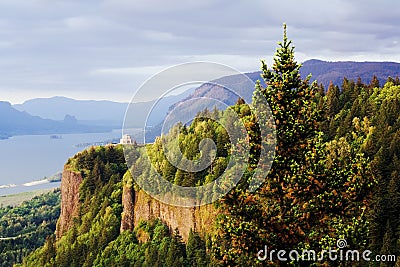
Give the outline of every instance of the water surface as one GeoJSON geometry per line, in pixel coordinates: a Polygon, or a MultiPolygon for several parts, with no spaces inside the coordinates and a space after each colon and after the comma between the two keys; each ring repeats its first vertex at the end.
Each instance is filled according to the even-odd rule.
{"type": "Polygon", "coordinates": [[[45,188],[58,187],[61,183],[31,183],[34,181],[42,180],[53,175],[58,172],[62,171],[64,165],[67,159],[91,144],[96,144],[119,139],[121,135],[121,130],[116,130],[106,133],[72,134],[66,134],[54,136],[50,135],[35,135],[15,136],[5,140],[0,140],[0,195],[29,191],[36,189],[45,188]]]}

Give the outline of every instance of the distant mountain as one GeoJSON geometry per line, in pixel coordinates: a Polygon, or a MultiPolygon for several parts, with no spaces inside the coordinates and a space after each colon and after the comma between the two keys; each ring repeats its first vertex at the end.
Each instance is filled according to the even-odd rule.
{"type": "Polygon", "coordinates": [[[313,59],[304,62],[301,71],[302,77],[304,77],[311,73],[312,75],[312,81],[317,80],[318,83],[322,83],[325,87],[327,89],[331,80],[336,85],[340,86],[345,76],[347,79],[356,81],[359,76],[364,83],[369,84],[374,74],[383,86],[389,76],[394,78],[400,75],[400,63],[390,62],[355,62],[351,61],[333,62],[329,62],[313,59]]]}
{"type": "MultiPolygon", "coordinates": [[[[254,85],[243,81],[243,75],[234,75],[220,78],[202,85],[195,89],[191,89],[180,95],[166,97],[157,102],[150,114],[143,114],[143,110],[147,110],[155,104],[157,100],[145,102],[134,103],[130,109],[130,114],[135,114],[134,118],[130,118],[128,127],[132,128],[143,127],[145,122],[153,129],[147,132],[151,135],[158,135],[161,128],[159,124],[165,118],[167,113],[188,100],[198,98],[217,98],[223,105],[233,105],[239,97],[228,88],[233,88],[243,98],[250,102],[254,89],[254,85]]],[[[79,124],[117,128],[121,127],[128,104],[109,101],[78,100],[62,97],[54,97],[50,98],[41,98],[29,100],[22,104],[14,105],[15,109],[48,119],[57,120],[62,120],[68,115],[75,117],[79,124]]],[[[360,77],[364,83],[369,83],[374,74],[383,85],[389,76],[394,78],[400,74],[400,63],[388,62],[328,62],[314,59],[303,62],[300,73],[303,78],[312,73],[312,81],[316,80],[324,85],[326,90],[331,80],[335,84],[340,86],[344,77],[355,81],[360,77]]],[[[184,114],[189,114],[194,110],[207,107],[212,108],[211,104],[198,103],[180,108],[179,113],[184,114]]],[[[254,82],[261,79],[261,71],[245,74],[254,82]]],[[[0,132],[0,136],[6,134],[0,132]]]]}
{"type": "Polygon", "coordinates": [[[75,117],[69,115],[65,116],[63,120],[59,121],[44,119],[38,116],[33,116],[25,112],[17,110],[11,106],[9,102],[0,101],[0,140],[15,135],[47,134],[64,133],[73,133],[96,132],[105,132],[111,130],[111,127],[91,126],[79,124],[75,117]]]}
{"type": "Polygon", "coordinates": [[[254,72],[252,73],[245,73],[245,76],[240,74],[236,75],[226,76],[203,84],[194,90],[194,92],[181,101],[176,103],[175,105],[171,106],[170,110],[172,109],[181,103],[190,99],[199,98],[211,98],[220,100],[227,105],[233,105],[237,100],[239,96],[246,100],[251,101],[254,89],[254,84],[257,80],[261,80],[260,72],[254,72]]]}
{"type": "MultiPolygon", "coordinates": [[[[390,62],[354,62],[350,61],[342,62],[330,62],[313,59],[303,62],[300,71],[301,76],[304,80],[310,73],[312,76],[311,81],[316,81],[323,84],[327,90],[330,81],[339,86],[342,84],[344,76],[350,80],[357,80],[359,76],[364,83],[369,84],[374,74],[383,85],[389,76],[394,78],[400,75],[400,63],[390,62]]],[[[220,84],[227,88],[231,87],[236,89],[244,99],[251,99],[254,90],[254,86],[248,83],[244,83],[242,79],[243,75],[235,75],[220,78],[210,83],[206,83],[196,88],[194,92],[185,98],[183,101],[194,98],[203,97],[217,98],[226,104],[231,105],[235,103],[237,99],[236,95],[224,89],[216,84],[220,84]]],[[[244,74],[255,83],[258,80],[263,81],[261,75],[261,71],[244,74]]],[[[181,103],[182,101],[175,104],[172,108],[181,103]]]]}
{"type": "MultiPolygon", "coordinates": [[[[254,84],[257,80],[261,80],[260,72],[255,72],[251,73],[241,74],[222,77],[212,81],[203,84],[198,87],[190,94],[186,97],[170,106],[168,113],[168,122],[156,124],[146,129],[145,136],[146,143],[154,141],[156,137],[164,133],[168,132],[169,126],[174,125],[170,122],[179,122],[188,123],[190,119],[193,119],[197,112],[207,109],[211,110],[216,106],[219,110],[223,110],[228,106],[235,104],[239,97],[243,98],[247,102],[251,102],[254,89],[254,84]]],[[[133,137],[140,142],[143,138],[142,133],[137,134],[133,137]]]]}
{"type": "MultiPolygon", "coordinates": [[[[118,128],[122,127],[123,122],[128,103],[124,103],[108,101],[82,100],[77,100],[59,96],[49,98],[40,98],[29,100],[21,104],[17,104],[12,107],[20,111],[25,111],[33,115],[48,119],[57,120],[61,120],[67,115],[74,116],[81,124],[103,126],[118,128]]],[[[148,124],[153,125],[157,124],[162,121],[170,106],[193,92],[193,90],[189,90],[182,94],[165,97],[158,102],[152,115],[149,119],[148,124]]],[[[142,127],[147,117],[142,111],[152,107],[156,100],[153,101],[133,103],[131,108],[137,116],[132,121],[131,127],[142,127]]]]}
{"type": "Polygon", "coordinates": [[[62,120],[67,115],[74,116],[79,121],[87,124],[102,125],[107,125],[112,126],[121,125],[127,105],[127,103],[120,103],[108,101],[79,100],[58,96],[50,98],[38,98],[26,101],[22,104],[13,105],[13,107],[21,111],[25,111],[33,115],[48,119],[57,120],[62,120]]]}
{"type": "MultiPolygon", "coordinates": [[[[376,75],[381,84],[384,84],[389,76],[393,78],[400,75],[400,63],[388,62],[353,62],[349,61],[343,62],[329,62],[313,59],[302,63],[300,74],[303,79],[312,74],[311,82],[316,80],[320,85],[322,83],[327,91],[330,81],[339,86],[342,84],[344,76],[350,80],[357,80],[359,76],[364,83],[369,84],[374,74],[376,75]]],[[[254,84],[249,83],[244,79],[243,75],[233,75],[220,78],[202,85],[195,89],[193,93],[170,107],[169,112],[171,112],[175,109],[179,110],[177,115],[194,113],[193,110],[201,110],[205,108],[212,109],[216,102],[209,101],[205,103],[201,101],[192,101],[190,105],[183,105],[187,101],[202,98],[217,99],[226,106],[233,105],[239,97],[228,88],[233,88],[238,94],[248,102],[250,103],[254,89],[254,84]]],[[[162,130],[162,125],[156,125],[146,131],[146,140],[152,141],[155,137],[160,135],[162,130]]],[[[259,71],[245,74],[254,83],[258,80],[263,81],[260,70],[259,71]]]]}

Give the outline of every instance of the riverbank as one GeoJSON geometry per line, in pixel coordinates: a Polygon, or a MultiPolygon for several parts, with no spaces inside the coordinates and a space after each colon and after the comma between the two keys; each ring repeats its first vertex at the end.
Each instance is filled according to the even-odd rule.
{"type": "Polygon", "coordinates": [[[23,202],[31,199],[36,196],[55,190],[54,188],[47,188],[45,189],[40,189],[32,191],[13,194],[8,195],[0,196],[0,207],[12,206],[13,207],[20,205],[23,202]]]}

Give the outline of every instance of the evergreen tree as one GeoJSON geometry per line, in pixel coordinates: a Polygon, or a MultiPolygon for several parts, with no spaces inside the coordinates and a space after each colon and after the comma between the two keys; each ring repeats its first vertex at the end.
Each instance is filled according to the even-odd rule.
{"type": "Polygon", "coordinates": [[[143,264],[144,267],[155,267],[162,266],[159,262],[159,257],[157,247],[152,245],[153,244],[148,243],[148,246],[146,250],[145,251],[145,260],[143,264]]]}
{"type": "MultiPolygon", "coordinates": [[[[326,97],[326,106],[322,108],[325,108],[324,119],[325,119],[321,124],[321,129],[326,135],[327,140],[331,139],[335,135],[337,126],[336,125],[335,117],[336,115],[339,111],[341,107],[340,106],[340,91],[338,87],[331,82],[330,83],[326,97]]],[[[318,108],[321,108],[319,105],[318,108]]]]}
{"type": "Polygon", "coordinates": [[[338,87],[338,86],[333,85],[333,83],[331,82],[328,88],[327,97],[327,114],[329,119],[331,119],[339,112],[340,108],[340,91],[338,87]]]}
{"type": "Polygon", "coordinates": [[[200,237],[198,233],[197,232],[193,232],[191,228],[189,233],[188,240],[186,245],[187,261],[187,265],[190,266],[196,267],[207,266],[207,257],[205,243],[200,237]]]}
{"type": "Polygon", "coordinates": [[[183,267],[185,263],[185,256],[186,258],[185,251],[185,246],[179,233],[177,229],[176,229],[172,239],[169,245],[167,256],[165,261],[165,265],[168,266],[172,266],[183,267]]]}
{"type": "Polygon", "coordinates": [[[326,94],[325,93],[325,89],[322,83],[318,86],[318,92],[316,97],[316,101],[318,109],[319,110],[323,111],[324,109],[325,102],[324,98],[326,94]]]}
{"type": "Polygon", "coordinates": [[[296,211],[294,204],[311,193],[307,188],[319,191],[321,184],[319,177],[307,177],[315,167],[308,157],[310,153],[315,153],[317,147],[320,116],[313,100],[318,90],[315,84],[309,85],[310,75],[304,82],[300,76],[300,65],[294,60],[294,48],[286,35],[286,27],[285,25],[283,41],[276,52],[272,69],[268,69],[264,62],[262,68],[262,75],[267,85],[267,88],[260,88],[268,102],[274,115],[276,127],[277,145],[274,163],[267,178],[266,184],[259,193],[260,197],[268,201],[269,207],[263,215],[269,225],[269,232],[265,237],[270,243],[280,247],[292,247],[297,245],[304,235],[304,230],[303,220],[307,220],[306,216],[296,211]]]}
{"type": "Polygon", "coordinates": [[[345,77],[344,76],[343,81],[341,88],[341,108],[345,107],[346,108],[352,107],[351,106],[353,98],[352,100],[355,84],[353,80],[349,80],[345,77]]]}
{"type": "Polygon", "coordinates": [[[299,71],[301,66],[294,60],[294,48],[286,35],[285,25],[283,41],[279,44],[272,69],[268,69],[264,61],[262,67],[262,75],[267,85],[265,89],[258,83],[256,89],[264,95],[270,106],[275,119],[277,142],[274,162],[263,186],[254,195],[237,187],[227,195],[222,202],[223,208],[226,212],[219,221],[220,234],[216,237],[214,251],[216,258],[226,266],[246,266],[260,265],[255,254],[267,244],[269,248],[284,249],[290,248],[304,249],[308,247],[332,246],[340,236],[355,240],[351,245],[360,246],[366,243],[366,218],[362,216],[371,183],[365,159],[356,153],[344,139],[324,145],[322,135],[319,131],[320,112],[316,107],[315,97],[318,89],[315,83],[310,85],[310,76],[302,81],[299,71]]]}
{"type": "Polygon", "coordinates": [[[372,78],[370,83],[368,87],[371,89],[376,88],[380,88],[380,83],[377,77],[375,76],[377,75],[373,75],[373,78],[372,78]]]}

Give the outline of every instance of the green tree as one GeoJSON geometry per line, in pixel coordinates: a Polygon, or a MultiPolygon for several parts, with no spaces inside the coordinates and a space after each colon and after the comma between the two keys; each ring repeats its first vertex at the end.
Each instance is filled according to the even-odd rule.
{"type": "Polygon", "coordinates": [[[355,84],[354,81],[350,80],[349,80],[345,77],[344,76],[341,88],[342,92],[341,97],[341,107],[349,108],[351,105],[353,99],[352,98],[354,91],[355,84]]]}
{"type": "Polygon", "coordinates": [[[261,265],[255,254],[267,244],[269,248],[281,249],[286,248],[328,247],[333,245],[339,237],[352,239],[351,245],[359,246],[366,243],[366,218],[362,215],[365,208],[365,203],[371,184],[371,179],[365,158],[351,147],[345,139],[325,144],[319,129],[320,115],[315,98],[318,89],[315,83],[310,85],[310,76],[302,81],[299,71],[301,66],[294,59],[294,48],[286,35],[285,25],[283,41],[279,44],[272,69],[268,69],[264,61],[262,67],[262,75],[267,85],[265,89],[258,83],[256,89],[265,95],[275,118],[277,142],[274,162],[263,186],[254,195],[239,188],[231,191],[223,200],[222,208],[227,212],[220,216],[219,224],[220,232],[214,241],[214,252],[219,262],[230,266],[261,265]]]}
{"type": "Polygon", "coordinates": [[[331,139],[336,133],[337,125],[337,123],[335,119],[336,114],[340,111],[341,107],[340,100],[340,92],[339,87],[335,85],[331,82],[328,88],[328,91],[326,97],[326,106],[320,106],[319,104],[318,108],[325,108],[324,119],[325,119],[321,124],[321,130],[327,135],[327,139],[331,139]]]}
{"type": "Polygon", "coordinates": [[[179,267],[181,266],[183,267],[185,264],[185,257],[186,259],[185,250],[185,246],[182,240],[182,238],[179,234],[177,230],[175,230],[175,232],[169,244],[167,255],[165,261],[165,265],[168,266],[175,266],[179,267]]]}
{"type": "Polygon", "coordinates": [[[186,246],[187,260],[187,266],[199,267],[203,266],[207,266],[208,260],[207,262],[207,257],[205,243],[201,238],[197,232],[193,232],[191,228],[189,234],[186,246]]]}
{"type": "Polygon", "coordinates": [[[370,83],[369,86],[370,89],[376,88],[380,88],[380,83],[377,77],[375,76],[377,75],[373,75],[373,78],[372,78],[370,83]]]}
{"type": "Polygon", "coordinates": [[[332,118],[339,112],[340,108],[340,91],[338,87],[338,86],[333,85],[333,83],[331,82],[328,88],[327,97],[327,114],[330,119],[332,118]]]}

